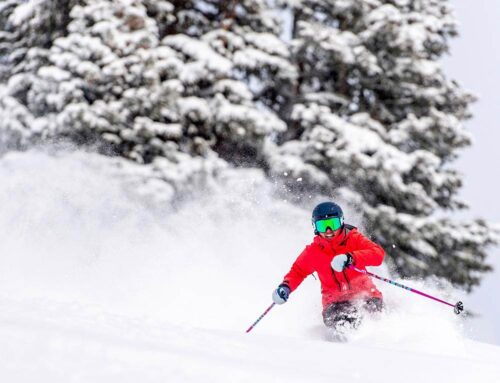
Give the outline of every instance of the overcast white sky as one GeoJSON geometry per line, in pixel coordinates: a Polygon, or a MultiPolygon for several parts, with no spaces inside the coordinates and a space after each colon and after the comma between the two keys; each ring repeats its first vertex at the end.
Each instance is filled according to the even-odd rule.
{"type": "MultiPolygon", "coordinates": [[[[474,145],[464,152],[457,162],[457,166],[464,174],[464,187],[461,195],[470,205],[470,217],[482,217],[500,224],[500,173],[497,169],[500,164],[500,131],[497,127],[500,84],[500,0],[450,0],[460,24],[460,36],[451,42],[451,55],[444,60],[445,72],[451,77],[478,96],[479,100],[472,108],[474,116],[466,125],[474,137],[474,145]]],[[[483,315],[478,322],[478,334],[480,339],[500,344],[500,261],[500,248],[490,251],[489,261],[496,266],[495,272],[484,279],[483,285],[471,296],[469,306],[483,315]]]]}

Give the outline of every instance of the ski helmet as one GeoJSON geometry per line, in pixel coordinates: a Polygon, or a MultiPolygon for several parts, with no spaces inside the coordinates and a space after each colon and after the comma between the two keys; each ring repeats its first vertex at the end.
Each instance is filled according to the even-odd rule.
{"type": "Polygon", "coordinates": [[[343,212],[340,206],[335,203],[331,202],[324,202],[319,204],[313,209],[312,216],[312,224],[315,230],[315,234],[317,235],[319,234],[317,230],[315,225],[316,221],[334,217],[340,218],[340,219],[343,224],[343,212]]]}

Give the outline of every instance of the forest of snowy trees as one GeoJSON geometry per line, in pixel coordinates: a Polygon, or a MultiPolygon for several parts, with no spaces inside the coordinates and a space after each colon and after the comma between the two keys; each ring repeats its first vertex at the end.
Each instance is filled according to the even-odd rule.
{"type": "Polygon", "coordinates": [[[277,185],[277,197],[282,193],[307,207],[310,196],[340,198],[361,213],[369,235],[386,248],[391,271],[400,275],[444,277],[467,290],[476,285],[489,267],[485,262],[487,245],[495,243],[496,233],[486,221],[460,221],[450,213],[467,207],[457,196],[463,178],[452,166],[460,150],[472,142],[463,125],[474,97],[444,74],[439,59],[448,52],[449,39],[458,33],[452,10],[447,0],[116,0],[4,0],[0,5],[0,155],[12,150],[25,150],[44,143],[66,142],[101,153],[118,174],[162,203],[169,203],[194,190],[206,188],[228,168],[259,168],[277,185]]]}

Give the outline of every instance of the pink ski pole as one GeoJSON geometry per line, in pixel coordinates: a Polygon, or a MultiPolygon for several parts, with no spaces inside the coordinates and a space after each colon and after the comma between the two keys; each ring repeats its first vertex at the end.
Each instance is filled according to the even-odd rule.
{"type": "Polygon", "coordinates": [[[407,290],[439,302],[447,305],[453,307],[456,314],[460,314],[463,310],[463,303],[460,301],[455,304],[455,305],[420,291],[393,281],[379,276],[364,270],[359,269],[351,265],[349,268],[374,278],[378,279],[396,286],[407,290]]]}
{"type": "Polygon", "coordinates": [[[246,330],[246,333],[249,333],[257,324],[270,310],[274,307],[275,303],[272,303],[258,319],[246,330]]]}

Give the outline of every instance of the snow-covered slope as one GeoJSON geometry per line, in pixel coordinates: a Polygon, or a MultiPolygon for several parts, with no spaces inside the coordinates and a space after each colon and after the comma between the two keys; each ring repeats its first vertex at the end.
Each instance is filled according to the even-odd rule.
{"type": "MultiPolygon", "coordinates": [[[[309,277],[286,305],[275,307],[250,334],[243,333],[269,304],[271,292],[311,236],[307,211],[303,211],[284,201],[275,201],[270,196],[269,187],[256,172],[229,179],[225,189],[187,203],[177,210],[147,210],[106,172],[106,160],[95,158],[90,165],[88,154],[76,153],[53,158],[38,151],[7,156],[0,161],[0,231],[0,377],[2,382],[314,382],[346,380],[374,382],[394,380],[409,382],[496,382],[500,381],[500,348],[468,340],[473,330],[473,322],[462,322],[449,308],[388,285],[379,285],[385,296],[388,309],[386,313],[365,323],[346,345],[328,342],[321,322],[319,282],[309,277]]],[[[411,285],[453,300],[463,297],[462,293],[448,289],[439,291],[430,281],[404,281],[411,285]]],[[[357,224],[355,212],[347,210],[348,221],[357,224]]]]}
{"type": "Polygon", "coordinates": [[[463,340],[461,350],[448,353],[435,352],[430,344],[428,351],[404,350],[386,345],[349,343],[343,344],[326,342],[313,337],[301,339],[260,333],[249,335],[237,331],[196,329],[191,327],[156,323],[145,318],[122,317],[76,304],[55,304],[44,300],[16,302],[2,298],[0,320],[1,359],[0,370],[2,381],[9,382],[266,382],[313,382],[354,381],[383,382],[395,380],[409,382],[498,382],[500,371],[498,364],[500,353],[497,347],[463,340]]]}

